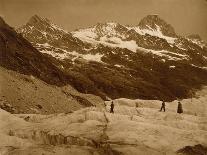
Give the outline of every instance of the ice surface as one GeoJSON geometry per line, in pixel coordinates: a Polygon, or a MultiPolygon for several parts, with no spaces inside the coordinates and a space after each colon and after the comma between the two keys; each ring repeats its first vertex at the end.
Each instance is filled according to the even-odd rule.
{"type": "Polygon", "coordinates": [[[32,150],[41,153],[49,154],[47,148],[49,145],[56,155],[61,152],[67,154],[68,150],[66,146],[68,146],[73,150],[73,154],[83,153],[86,154],[100,154],[104,151],[110,151],[104,154],[109,154],[109,152],[117,152],[125,154],[136,155],[138,151],[141,154],[175,154],[176,151],[188,145],[203,144],[201,145],[207,146],[207,92],[207,88],[205,88],[196,94],[197,98],[181,100],[183,106],[184,114],[176,114],[177,106],[177,101],[166,103],[166,112],[159,112],[161,101],[155,100],[132,100],[123,98],[114,100],[115,107],[114,110],[114,114],[109,113],[110,105],[110,101],[106,102],[106,108],[91,107],[82,109],[69,114],[64,114],[40,115],[36,114],[30,115],[13,115],[2,110],[0,110],[0,154],[11,151],[7,147],[15,147],[17,152],[26,153],[32,146],[32,150]],[[28,122],[22,118],[29,116],[28,122]]]}

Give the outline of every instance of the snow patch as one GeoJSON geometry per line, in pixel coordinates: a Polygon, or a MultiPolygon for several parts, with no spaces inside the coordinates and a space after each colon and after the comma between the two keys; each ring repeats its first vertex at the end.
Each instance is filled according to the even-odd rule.
{"type": "Polygon", "coordinates": [[[161,59],[161,62],[162,60],[165,64],[166,60],[165,59],[161,59]]]}
{"type": "Polygon", "coordinates": [[[207,60],[207,56],[203,56],[203,58],[207,60]]]}
{"type": "Polygon", "coordinates": [[[121,65],[115,64],[114,66],[121,68],[125,66],[121,65]]]}
{"type": "MultiPolygon", "coordinates": [[[[89,29],[84,29],[79,31],[73,32],[73,36],[78,38],[83,41],[86,42],[90,43],[95,46],[98,44],[102,44],[106,46],[123,48],[129,49],[131,51],[136,52],[137,47],[138,47],[135,41],[133,40],[129,41],[125,41],[118,37],[111,36],[113,37],[106,36],[100,37],[98,40],[98,36],[95,32],[95,28],[91,28],[89,29]]],[[[106,28],[107,31],[110,31],[110,28],[106,28]]]]}
{"type": "Polygon", "coordinates": [[[156,26],[156,30],[155,30],[148,26],[148,29],[140,29],[140,27],[128,27],[129,30],[132,29],[136,31],[138,33],[142,35],[148,34],[152,36],[154,36],[165,39],[169,44],[174,44],[176,39],[178,38],[169,37],[164,35],[163,35],[159,26],[157,24],[156,26]]]}
{"type": "Polygon", "coordinates": [[[104,37],[100,38],[100,39],[99,43],[109,46],[114,47],[125,48],[133,52],[137,52],[136,51],[138,47],[139,46],[135,43],[137,42],[133,40],[129,41],[124,41],[119,38],[115,37],[109,37],[111,38],[104,37]]]}
{"type": "Polygon", "coordinates": [[[189,56],[182,54],[172,52],[164,50],[158,50],[160,51],[150,49],[146,49],[141,47],[138,47],[139,50],[149,53],[151,53],[158,56],[167,58],[169,60],[179,61],[182,60],[188,60],[189,58],[189,56]]]}
{"type": "Polygon", "coordinates": [[[202,67],[192,64],[191,65],[191,66],[202,69],[207,70],[207,67],[202,67]]]}
{"type": "Polygon", "coordinates": [[[63,29],[59,27],[55,24],[54,23],[50,23],[50,24],[53,29],[53,30],[57,30],[65,33],[69,33],[63,29]]]}
{"type": "Polygon", "coordinates": [[[74,59],[73,57],[73,62],[76,58],[81,57],[86,60],[91,61],[102,62],[101,59],[101,58],[104,56],[98,53],[96,54],[82,54],[78,53],[75,51],[69,53],[74,56],[76,57],[74,59]]]}
{"type": "Polygon", "coordinates": [[[64,49],[58,48],[56,48],[47,43],[43,43],[45,44],[37,44],[36,43],[37,47],[41,53],[45,53],[54,57],[61,60],[68,58],[70,58],[71,54],[72,56],[76,56],[72,59],[73,62],[76,58],[80,57],[88,61],[91,61],[102,62],[101,59],[104,56],[101,54],[81,54],[75,51],[73,51],[71,52],[64,49]],[[60,51],[63,53],[59,53],[55,51],[60,51]]]}
{"type": "Polygon", "coordinates": [[[53,57],[57,58],[58,59],[62,60],[66,58],[67,58],[68,53],[57,53],[53,51],[43,50],[39,51],[42,53],[44,53],[50,55],[53,57]]]}
{"type": "Polygon", "coordinates": [[[89,28],[87,29],[80,29],[79,31],[73,32],[73,36],[78,38],[83,41],[91,43],[95,43],[96,41],[94,40],[98,37],[96,33],[95,32],[95,28],[89,28]]]}
{"type": "Polygon", "coordinates": [[[173,69],[177,66],[169,66],[170,69],[173,69]]]}

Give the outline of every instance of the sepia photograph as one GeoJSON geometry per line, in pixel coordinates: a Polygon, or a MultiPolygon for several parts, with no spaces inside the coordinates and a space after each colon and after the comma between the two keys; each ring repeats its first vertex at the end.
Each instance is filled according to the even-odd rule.
{"type": "Polygon", "coordinates": [[[207,155],[207,0],[0,0],[0,155],[207,155]]]}

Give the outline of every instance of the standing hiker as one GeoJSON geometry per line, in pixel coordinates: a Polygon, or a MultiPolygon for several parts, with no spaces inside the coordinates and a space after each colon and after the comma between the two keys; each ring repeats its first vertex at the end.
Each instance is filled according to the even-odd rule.
{"type": "Polygon", "coordinates": [[[177,113],[181,114],[182,112],[183,114],[183,110],[181,102],[180,101],[178,102],[177,113]]]}
{"type": "Polygon", "coordinates": [[[166,102],[162,101],[162,105],[160,111],[162,111],[162,108],[165,113],[165,103],[166,102]]]}
{"type": "Polygon", "coordinates": [[[114,113],[114,104],[112,100],[110,107],[111,105],[110,112],[110,113],[114,113]]]}

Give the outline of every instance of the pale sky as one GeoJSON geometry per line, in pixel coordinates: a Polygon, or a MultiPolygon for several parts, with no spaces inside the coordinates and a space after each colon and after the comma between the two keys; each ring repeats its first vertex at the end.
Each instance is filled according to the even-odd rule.
{"type": "Polygon", "coordinates": [[[18,27],[24,24],[28,21],[30,17],[36,14],[42,17],[45,17],[51,20],[52,22],[69,31],[71,31],[78,28],[82,28],[94,25],[99,22],[106,22],[110,21],[117,22],[124,25],[138,25],[139,21],[145,16],[151,14],[157,14],[163,19],[173,26],[178,34],[186,35],[191,34],[198,34],[207,41],[207,0],[0,0],[0,15],[5,19],[7,23],[14,27],[18,27]]]}

